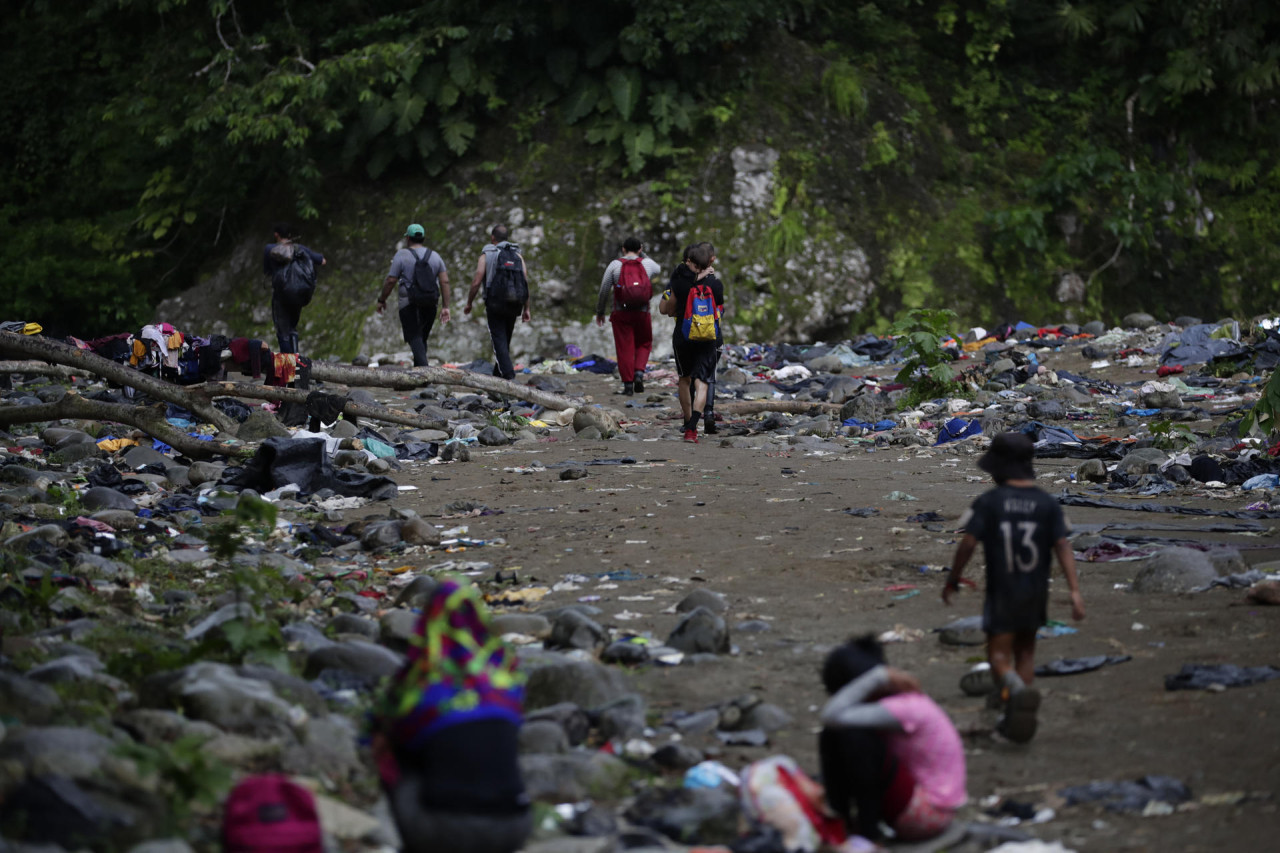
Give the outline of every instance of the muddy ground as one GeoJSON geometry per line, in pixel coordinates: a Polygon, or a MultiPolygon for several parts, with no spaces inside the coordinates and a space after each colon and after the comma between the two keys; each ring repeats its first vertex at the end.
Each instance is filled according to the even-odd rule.
{"type": "MultiPolygon", "coordinates": [[[[1273,850],[1280,825],[1274,793],[1280,786],[1280,681],[1218,693],[1164,690],[1164,677],[1187,663],[1275,664],[1280,609],[1247,604],[1241,592],[1219,589],[1196,595],[1139,595],[1115,588],[1132,576],[1133,562],[1079,564],[1087,615],[1077,634],[1041,640],[1037,660],[1101,654],[1132,654],[1133,661],[1086,674],[1038,681],[1045,696],[1039,734],[1029,746],[995,740],[982,700],[964,697],[957,681],[983,649],[943,645],[931,628],[981,611],[981,592],[967,590],[950,609],[938,597],[956,541],[955,520],[988,483],[975,481],[978,446],[973,440],[935,449],[851,443],[843,453],[815,456],[796,446],[786,452],[721,447],[709,436],[697,445],[680,442],[672,388],[652,385],[643,399],[618,397],[616,377],[569,376],[570,390],[622,409],[637,423],[639,441],[575,441],[567,428],[535,448],[474,449],[471,463],[416,467],[396,477],[420,490],[400,500],[430,518],[448,501],[473,500],[502,514],[466,519],[469,536],[507,544],[428,555],[427,567],[449,560],[479,559],[518,573],[521,586],[550,586],[574,574],[592,578],[548,595],[530,611],[587,600],[603,610],[602,625],[664,637],[677,622],[672,606],[699,585],[728,596],[730,626],[751,618],[769,622],[766,633],[733,633],[736,653],[709,663],[642,667],[632,674],[654,713],[698,709],[750,691],[786,709],[797,722],[762,748],[725,747],[719,758],[734,768],[772,753],[788,753],[816,774],[816,710],[824,698],[817,675],[825,650],[850,635],[905,627],[925,632],[922,638],[889,646],[890,663],[913,670],[965,734],[970,802],[962,816],[974,819],[992,794],[1057,809],[1053,821],[1025,828],[1040,838],[1090,850],[1273,850]],[[1092,806],[1064,806],[1054,791],[1094,780],[1128,780],[1153,773],[1185,780],[1195,796],[1248,793],[1226,805],[1192,804],[1171,815],[1146,817],[1109,813],[1092,806]],[[590,462],[626,456],[636,464],[590,466],[587,478],[561,482],[558,467],[527,475],[503,470],[532,463],[590,462]],[[906,518],[925,511],[941,512],[946,521],[930,530],[906,518]],[[613,581],[593,576],[625,569],[641,579],[613,581]],[[853,507],[878,507],[879,517],[860,518],[843,512],[853,507]],[[918,498],[912,502],[885,499],[895,489],[918,498]]],[[[1231,542],[1251,565],[1280,558],[1276,530],[1250,535],[1196,532],[1208,519],[1068,507],[1068,518],[1078,526],[1123,521],[1153,525],[1150,536],[1231,542]]],[[[1084,490],[1070,481],[1075,459],[1038,460],[1039,483],[1051,492],[1084,490]]],[[[1236,510],[1247,503],[1237,490],[1186,489],[1173,501],[1236,510]]],[[[1065,584],[1057,579],[1049,618],[1070,621],[1065,584]]],[[[1113,367],[1112,382],[1144,378],[1113,367]]],[[[981,557],[967,574],[981,582],[981,557]]],[[[1095,431],[1118,431],[1104,420],[1095,431]]]]}

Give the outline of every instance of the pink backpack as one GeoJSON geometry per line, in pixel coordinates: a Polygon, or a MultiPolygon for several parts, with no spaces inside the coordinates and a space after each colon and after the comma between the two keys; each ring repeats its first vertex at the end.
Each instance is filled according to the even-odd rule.
{"type": "Polygon", "coordinates": [[[225,804],[223,827],[223,844],[225,853],[322,853],[322,834],[315,802],[312,793],[282,775],[258,775],[244,779],[232,790],[225,804]]]}

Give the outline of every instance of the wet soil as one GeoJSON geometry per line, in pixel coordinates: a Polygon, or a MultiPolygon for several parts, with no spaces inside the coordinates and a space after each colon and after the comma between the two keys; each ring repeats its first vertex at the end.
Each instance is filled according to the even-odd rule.
{"type": "MultiPolygon", "coordinates": [[[[891,664],[913,671],[965,735],[970,803],[963,814],[972,819],[992,794],[1057,808],[1053,821],[1025,828],[1041,838],[1088,850],[1273,850],[1280,824],[1274,792],[1280,789],[1280,681],[1222,692],[1165,692],[1164,677],[1187,663],[1277,664],[1280,653],[1280,609],[1246,604],[1242,592],[1219,589],[1196,595],[1139,595],[1116,588],[1131,579],[1133,562],[1079,564],[1087,615],[1076,634],[1040,640],[1037,660],[1100,654],[1132,654],[1131,662],[1076,676],[1039,680],[1044,696],[1038,736],[1026,747],[995,740],[982,700],[964,697],[957,683],[983,649],[941,644],[933,628],[981,611],[981,591],[967,591],[948,609],[938,595],[957,540],[953,532],[959,515],[989,483],[978,479],[974,441],[934,449],[851,444],[836,454],[815,455],[801,447],[766,450],[727,448],[709,436],[696,445],[680,442],[672,389],[650,382],[653,402],[617,396],[615,377],[569,376],[570,389],[626,412],[640,440],[580,441],[567,428],[533,448],[474,449],[471,463],[412,467],[396,478],[419,489],[400,501],[438,522],[443,503],[472,499],[502,513],[461,520],[473,539],[504,539],[506,544],[419,557],[421,567],[459,559],[488,561],[495,570],[516,570],[521,586],[552,586],[575,574],[589,578],[547,595],[531,611],[588,600],[605,626],[664,638],[678,620],[672,606],[693,588],[707,587],[728,597],[728,624],[764,620],[770,629],[759,633],[733,632],[736,653],[708,663],[639,667],[632,676],[658,719],[675,710],[696,710],[750,692],[789,711],[796,723],[762,748],[725,747],[718,757],[732,767],[781,751],[816,773],[816,710],[824,698],[817,674],[826,649],[852,635],[901,628],[920,637],[887,647],[891,664]],[[1153,774],[1177,776],[1195,795],[1249,794],[1231,805],[1194,805],[1167,816],[1119,815],[1091,806],[1064,806],[1055,791],[1093,780],[1127,780],[1153,774]],[[532,475],[503,470],[530,464],[584,463],[632,457],[635,464],[590,465],[586,478],[561,482],[556,466],[532,475]],[[905,519],[930,510],[946,520],[928,527],[905,519]],[[862,519],[842,510],[876,506],[880,514],[862,519]],[[917,501],[887,500],[892,491],[907,492],[917,501]],[[596,577],[624,569],[630,581],[596,577]]],[[[1232,543],[1251,564],[1280,558],[1277,530],[1250,535],[1197,532],[1207,519],[1068,507],[1068,518],[1077,525],[1120,522],[1176,527],[1134,533],[1232,543]]],[[[1158,500],[1236,510],[1248,502],[1238,491],[1187,490],[1158,500]]],[[[1068,479],[1076,460],[1038,460],[1039,483],[1050,492],[1083,490],[1068,479]]],[[[1070,622],[1065,583],[1055,580],[1049,618],[1070,622]]],[[[971,564],[967,575],[982,584],[981,556],[971,564]]],[[[1095,430],[1116,433],[1114,421],[1095,430]]],[[[723,428],[747,424],[729,417],[723,428]]]]}

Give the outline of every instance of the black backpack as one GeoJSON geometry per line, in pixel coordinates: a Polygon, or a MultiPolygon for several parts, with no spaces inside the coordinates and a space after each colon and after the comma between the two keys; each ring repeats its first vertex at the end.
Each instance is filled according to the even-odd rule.
{"type": "MultiPolygon", "coordinates": [[[[407,287],[407,297],[410,304],[416,307],[432,307],[438,303],[440,293],[437,275],[430,262],[432,252],[429,248],[423,247],[425,251],[420,257],[415,254],[415,263],[407,287]]],[[[414,249],[408,249],[412,254],[414,249]]]]}
{"type": "MultiPolygon", "coordinates": [[[[287,305],[301,307],[308,305],[313,298],[316,287],[316,277],[314,265],[308,252],[292,248],[290,261],[277,269],[272,278],[273,289],[279,299],[287,305]]],[[[277,250],[282,247],[278,246],[271,253],[273,259],[277,259],[277,250]]]]}
{"type": "Polygon", "coordinates": [[[494,269],[486,290],[486,305],[501,310],[513,310],[524,305],[529,300],[529,292],[521,257],[512,245],[502,245],[492,261],[494,269]]]}

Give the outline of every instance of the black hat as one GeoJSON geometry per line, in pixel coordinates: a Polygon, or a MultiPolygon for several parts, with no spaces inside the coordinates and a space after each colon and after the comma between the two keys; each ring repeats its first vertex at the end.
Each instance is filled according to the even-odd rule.
{"type": "Polygon", "coordinates": [[[988,451],[977,461],[978,467],[991,475],[997,483],[1012,480],[1035,479],[1035,473],[1032,465],[1034,457],[1034,443],[1025,434],[1017,432],[1007,432],[996,435],[988,451]]]}

